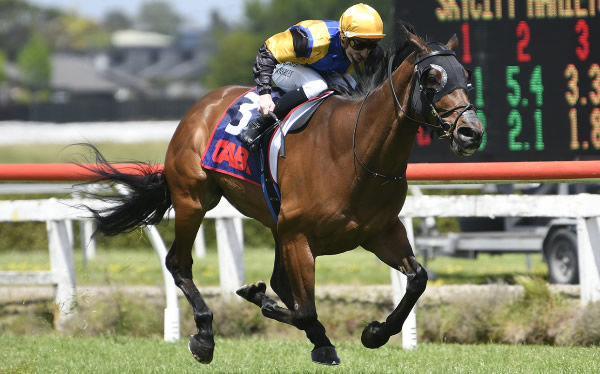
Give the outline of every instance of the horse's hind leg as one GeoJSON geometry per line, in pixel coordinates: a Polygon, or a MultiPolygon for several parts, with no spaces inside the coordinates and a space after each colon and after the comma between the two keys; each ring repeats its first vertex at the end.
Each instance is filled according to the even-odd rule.
{"type": "Polygon", "coordinates": [[[304,289],[295,293],[309,296],[303,298],[295,297],[288,275],[279,243],[276,243],[276,252],[273,272],[270,285],[287,307],[287,309],[279,306],[276,301],[270,298],[265,294],[266,284],[261,282],[244,286],[237,291],[238,295],[259,306],[266,317],[291,325],[305,331],[308,338],[315,346],[311,354],[311,358],[315,362],[330,365],[336,365],[341,362],[334,347],[326,335],[324,326],[318,320],[314,300],[314,260],[311,255],[306,260],[312,262],[312,271],[305,273],[311,266],[304,267],[303,282],[304,289]]]}
{"type": "Polygon", "coordinates": [[[209,309],[192,279],[192,258],[191,253],[196,234],[204,216],[204,210],[182,201],[174,201],[176,211],[175,226],[175,239],[167,255],[166,264],[174,279],[175,283],[183,292],[192,308],[195,322],[198,332],[191,337],[188,347],[193,356],[201,363],[211,363],[214,349],[214,336],[212,328],[213,313],[209,309]]]}
{"type": "Polygon", "coordinates": [[[364,329],[361,338],[363,345],[368,348],[377,348],[385,344],[391,336],[400,332],[404,323],[410,312],[425,289],[428,278],[426,270],[417,262],[407,237],[406,231],[402,223],[398,220],[385,231],[363,244],[364,248],[376,254],[383,262],[407,275],[408,279],[406,292],[398,305],[388,317],[384,323],[373,321],[364,329]]]}

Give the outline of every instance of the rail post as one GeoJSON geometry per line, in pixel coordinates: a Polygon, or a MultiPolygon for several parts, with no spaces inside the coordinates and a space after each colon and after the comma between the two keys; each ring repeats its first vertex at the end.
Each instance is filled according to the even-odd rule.
{"type": "Polygon", "coordinates": [[[194,244],[195,253],[197,258],[201,259],[206,257],[206,245],[204,231],[204,225],[202,224],[199,228],[195,239],[194,244]]]}
{"type": "Polygon", "coordinates": [[[580,295],[580,299],[582,306],[592,302],[600,301],[600,217],[578,217],[577,222],[578,256],[580,295]]]}
{"type": "Polygon", "coordinates": [[[157,254],[161,268],[165,285],[166,306],[164,310],[164,340],[168,342],[177,342],[180,338],[180,323],[178,303],[177,293],[173,278],[166,267],[165,258],[166,260],[167,250],[165,244],[155,226],[148,225],[150,226],[144,226],[144,230],[157,254]]]}
{"type": "Polygon", "coordinates": [[[95,260],[96,256],[96,240],[92,237],[95,230],[95,223],[90,220],[79,220],[80,236],[80,240],[82,251],[83,260],[83,264],[86,268],[89,260],[95,260]]]}
{"type": "Polygon", "coordinates": [[[229,217],[225,218],[216,218],[215,222],[218,252],[220,281],[221,289],[224,295],[235,295],[235,291],[244,284],[245,278],[245,273],[243,259],[243,236],[242,219],[235,217],[229,217]]]}
{"type": "MultiPolygon", "coordinates": [[[[417,343],[416,305],[411,310],[402,327],[402,344],[404,349],[416,349],[417,343]]],[[[390,271],[393,294],[394,305],[398,305],[406,292],[407,280],[406,276],[396,269],[391,268],[390,271]]],[[[404,216],[401,220],[406,230],[409,241],[412,247],[414,248],[414,235],[412,219],[404,216]]]]}
{"type": "Polygon", "coordinates": [[[55,289],[54,325],[59,331],[63,329],[68,321],[73,315],[76,302],[76,293],[75,272],[73,256],[72,239],[69,233],[68,224],[68,220],[50,220],[46,222],[49,246],[50,262],[52,277],[55,289]]]}

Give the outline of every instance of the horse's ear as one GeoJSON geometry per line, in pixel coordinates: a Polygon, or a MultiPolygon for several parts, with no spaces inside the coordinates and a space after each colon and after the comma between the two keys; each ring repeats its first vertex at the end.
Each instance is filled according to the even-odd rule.
{"type": "Polygon", "coordinates": [[[409,42],[415,47],[418,52],[422,52],[426,50],[427,46],[425,42],[414,34],[410,33],[409,34],[409,42]]]}
{"type": "Polygon", "coordinates": [[[459,42],[459,40],[456,34],[453,34],[451,38],[449,40],[446,45],[447,48],[454,51],[458,48],[459,42]]]}

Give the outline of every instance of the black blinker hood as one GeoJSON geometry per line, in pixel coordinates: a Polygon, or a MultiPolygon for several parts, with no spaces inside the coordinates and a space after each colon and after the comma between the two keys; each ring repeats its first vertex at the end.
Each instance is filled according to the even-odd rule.
{"type": "Polygon", "coordinates": [[[454,51],[443,48],[439,45],[432,45],[437,50],[422,56],[416,56],[413,84],[412,104],[414,112],[419,114],[426,118],[431,110],[430,105],[435,103],[445,96],[458,89],[463,89],[467,90],[468,82],[466,77],[464,68],[457,59],[454,51]],[[425,89],[422,84],[421,80],[431,68],[439,70],[447,77],[437,89],[425,89]]]}

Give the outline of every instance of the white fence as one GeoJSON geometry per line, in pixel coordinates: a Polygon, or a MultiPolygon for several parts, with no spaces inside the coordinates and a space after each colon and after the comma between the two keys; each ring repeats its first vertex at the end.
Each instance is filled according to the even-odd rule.
{"type": "MultiPolygon", "coordinates": [[[[0,222],[46,222],[48,237],[51,271],[26,272],[6,271],[0,272],[0,285],[24,284],[55,285],[55,327],[61,330],[73,315],[76,299],[76,282],[73,255],[73,244],[72,221],[79,220],[82,224],[82,247],[85,259],[86,249],[95,242],[90,238],[93,231],[90,227],[89,212],[81,207],[85,205],[99,209],[106,204],[97,200],[73,199],[54,199],[34,200],[0,201],[0,222]]],[[[219,266],[222,291],[232,294],[244,281],[243,253],[241,216],[230,204],[222,203],[209,213],[206,218],[215,218],[219,255],[219,266]]],[[[150,226],[143,228],[159,259],[165,284],[166,304],[164,326],[164,340],[175,341],[179,339],[179,312],[177,300],[177,291],[172,278],[165,265],[166,247],[155,226],[150,226]]],[[[203,247],[203,243],[198,243],[198,247],[203,247]]]]}
{"type": "Polygon", "coordinates": [[[4,136],[0,137],[0,145],[63,144],[70,144],[80,142],[102,142],[135,143],[154,141],[167,142],[172,136],[177,126],[179,121],[141,121],[119,122],[99,122],[55,123],[20,121],[0,121],[0,133],[4,136]]]}
{"type": "MultiPolygon", "coordinates": [[[[587,194],[543,196],[521,195],[408,196],[401,217],[413,242],[412,217],[492,217],[497,216],[520,217],[573,217],[577,219],[581,300],[582,304],[600,300],[600,196],[587,194]]],[[[72,220],[86,220],[87,212],[77,208],[84,204],[98,208],[105,204],[94,200],[68,199],[50,199],[44,200],[0,201],[0,222],[32,221],[47,222],[51,271],[35,273],[0,273],[0,284],[16,283],[52,284],[56,285],[57,327],[68,321],[75,301],[75,275],[73,263],[73,242],[69,227],[72,220]]],[[[230,294],[244,283],[243,244],[241,221],[244,217],[224,200],[205,216],[216,220],[217,238],[221,287],[225,294],[230,294]]],[[[172,341],[179,339],[179,315],[177,307],[177,293],[171,277],[164,267],[166,248],[156,229],[148,226],[145,230],[158,256],[163,270],[166,293],[165,324],[165,340],[172,341]]],[[[403,343],[406,348],[416,346],[416,315],[412,312],[403,329],[403,343]]],[[[405,290],[405,277],[395,270],[391,270],[395,302],[399,301],[405,290]]]]}

